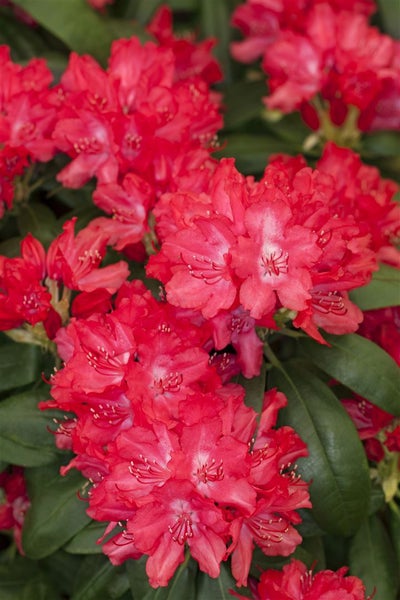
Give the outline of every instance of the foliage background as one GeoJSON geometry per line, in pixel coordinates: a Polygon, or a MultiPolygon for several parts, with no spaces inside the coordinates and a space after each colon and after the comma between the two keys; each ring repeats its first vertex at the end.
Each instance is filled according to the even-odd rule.
{"type": "MultiPolygon", "coordinates": [[[[291,359],[269,370],[256,379],[241,382],[246,388],[248,402],[259,410],[265,386],[276,386],[289,397],[289,407],[283,412],[282,423],[290,423],[308,443],[313,459],[300,465],[303,476],[314,481],[312,495],[314,510],[305,514],[300,530],[305,539],[295,554],[310,565],[317,559],[319,568],[337,568],[348,563],[352,573],[362,577],[370,594],[375,584],[379,588],[374,600],[394,600],[399,597],[400,545],[400,504],[386,504],[381,484],[370,485],[370,468],[355,430],[327,382],[329,377],[400,417],[399,377],[394,363],[386,353],[364,338],[354,335],[330,339],[333,348],[322,348],[310,339],[287,339],[279,345],[281,359],[291,359]]],[[[54,360],[35,345],[19,345],[0,333],[0,472],[10,463],[25,467],[32,507],[27,516],[23,540],[26,557],[20,557],[7,534],[0,538],[0,597],[4,600],[87,600],[216,599],[230,597],[227,589],[235,587],[227,567],[218,580],[211,580],[190,561],[182,565],[168,588],[155,590],[148,587],[143,559],[115,568],[96,545],[104,525],[90,521],[85,512],[85,503],[76,495],[85,493],[83,478],[76,470],[61,478],[59,468],[71,458],[55,448],[53,436],[48,432],[58,411],[37,411],[37,402],[48,398],[48,387],[41,379],[51,374],[54,360]]],[[[309,132],[296,113],[275,120],[266,114],[260,99],[265,93],[264,76],[256,66],[250,69],[231,60],[228,43],[239,35],[228,25],[236,0],[169,0],[177,31],[195,30],[200,38],[212,36],[219,39],[215,51],[226,77],[218,87],[224,95],[225,127],[220,136],[221,149],[217,156],[233,156],[240,171],[260,176],[271,153],[304,154],[303,143],[309,132]]],[[[14,0],[14,4],[26,10],[39,24],[33,28],[16,19],[10,7],[0,5],[0,43],[11,46],[13,59],[23,63],[34,57],[45,57],[57,79],[66,67],[69,52],[89,53],[105,66],[112,39],[137,35],[142,40],[149,39],[144,27],[160,4],[159,0],[117,0],[103,15],[96,12],[83,0],[14,0]]],[[[0,221],[0,254],[17,256],[20,241],[29,231],[46,245],[59,233],[65,220],[76,214],[82,226],[100,213],[91,201],[91,184],[78,191],[63,189],[52,179],[32,192],[29,201],[0,221]]],[[[364,161],[380,168],[382,175],[400,181],[400,138],[395,132],[380,132],[363,136],[358,149],[364,161]]],[[[351,298],[364,310],[398,304],[399,272],[387,266],[381,268],[370,285],[354,292],[351,298]]],[[[400,37],[397,0],[381,0],[373,23],[394,37],[400,37]]],[[[284,564],[285,559],[272,559],[256,553],[253,570],[284,564]]],[[[319,157],[321,149],[317,145],[305,154],[311,165],[319,157]]],[[[59,158],[52,165],[42,165],[43,170],[60,170],[59,158]]],[[[130,265],[136,277],[142,274],[140,265],[130,265]]]]}

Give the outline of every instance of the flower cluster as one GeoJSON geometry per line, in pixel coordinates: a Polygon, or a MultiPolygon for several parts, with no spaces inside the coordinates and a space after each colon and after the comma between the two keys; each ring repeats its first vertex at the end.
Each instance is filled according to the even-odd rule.
{"type": "MultiPolygon", "coordinates": [[[[346,575],[348,569],[344,567],[335,572],[331,570],[323,570],[315,573],[299,560],[293,559],[290,563],[284,566],[282,571],[270,569],[262,573],[254,596],[255,600],[373,600],[366,596],[365,586],[358,577],[346,575]]],[[[244,598],[237,594],[233,594],[237,597],[244,598]]]]}
{"type": "Polygon", "coordinates": [[[164,282],[168,301],[178,306],[200,310],[205,318],[211,319],[243,309],[257,325],[270,322],[277,311],[288,311],[295,324],[323,343],[318,327],[337,334],[356,331],[363,314],[349,299],[347,292],[368,282],[372,273],[377,267],[376,258],[398,260],[398,253],[392,243],[398,234],[399,208],[392,200],[397,187],[394,183],[380,179],[376,169],[362,165],[358,156],[351,151],[328,143],[315,171],[308,167],[303,158],[277,157],[270,161],[260,182],[244,177],[235,169],[232,159],[222,160],[200,194],[191,189],[163,195],[154,210],[157,234],[161,242],[161,251],[151,257],[147,268],[148,274],[164,282]]]}
{"type": "Polygon", "coordinates": [[[117,295],[114,310],[105,314],[94,313],[86,318],[74,319],[55,336],[59,352],[66,365],[51,378],[53,400],[42,404],[42,408],[55,407],[77,415],[72,421],[62,422],[56,434],[59,446],[72,448],[76,455],[64,472],[75,466],[91,481],[88,514],[98,521],[110,521],[109,531],[119,523],[124,528],[103,546],[115,565],[128,558],[148,554],[147,572],[152,586],[166,585],[183,558],[186,543],[203,571],[216,578],[219,574],[221,561],[232,555],[232,572],[239,585],[246,585],[254,543],[267,555],[290,555],[302,539],[293,526],[301,521],[296,509],[310,506],[307,485],[294,473],[295,460],[307,454],[305,445],[291,427],[275,428],[278,410],[286,404],[284,395],[273,389],[265,395],[260,424],[256,427],[256,412],[244,404],[244,389],[236,384],[223,384],[209,358],[210,331],[198,315],[155,300],[139,281],[123,285],[117,295]]]}
{"type": "Polygon", "coordinates": [[[27,495],[23,469],[19,467],[15,467],[9,472],[4,470],[0,475],[0,530],[12,530],[14,540],[20,554],[24,554],[22,543],[22,528],[26,512],[30,506],[30,502],[27,495]]]}
{"type": "Polygon", "coordinates": [[[128,265],[123,261],[100,268],[101,262],[105,255],[108,236],[96,227],[89,226],[74,235],[75,218],[64,223],[64,231],[52,241],[47,252],[39,241],[30,234],[21,242],[21,256],[14,258],[0,257],[0,330],[8,330],[27,324],[32,326],[43,324],[47,335],[51,340],[64,320],[69,316],[69,298],[72,290],[85,293],[74,299],[78,312],[85,311],[84,306],[93,303],[95,297],[98,303],[100,298],[106,299],[119,288],[128,276],[128,265]]]}
{"type": "MultiPolygon", "coordinates": [[[[61,410],[54,433],[56,446],[74,453],[61,475],[77,468],[87,480],[87,515],[105,525],[99,544],[114,565],[145,556],[150,586],[166,586],[189,554],[207,576],[219,578],[222,562],[228,561],[237,586],[247,586],[255,547],[268,556],[290,557],[301,542],[299,509],[312,508],[307,482],[297,472],[297,460],[309,456],[306,441],[289,424],[278,426],[278,414],[289,400],[261,375],[254,395],[247,380],[260,375],[264,350],[271,362],[272,378],[280,361],[271,348],[301,360],[302,337],[327,345],[323,332],[341,335],[357,331],[364,315],[348,294],[369,283],[380,262],[399,268],[400,208],[394,199],[399,186],[362,162],[359,154],[336,144],[355,131],[400,128],[398,44],[368,24],[374,8],[373,0],[249,0],[235,9],[233,22],[247,38],[231,46],[235,57],[247,63],[261,56],[271,91],[264,104],[285,113],[298,109],[313,128],[331,127],[341,135],[329,141],[312,169],[302,156],[272,155],[260,179],[240,173],[233,158],[215,159],[216,136],[222,125],[222,96],[210,87],[223,78],[220,66],[211,54],[215,40],[198,41],[191,35],[174,36],[171,10],[161,6],[146,29],[154,39],[143,44],[135,37],[114,41],[106,69],[90,56],[72,52],[56,86],[44,61],[35,59],[20,67],[11,60],[8,48],[0,46],[0,216],[23,199],[43,185],[36,164],[51,161],[60,186],[76,190],[93,182],[93,203],[107,215],[95,218],[83,227],[54,188],[62,231],[46,247],[30,233],[22,239],[19,257],[0,256],[0,329],[15,340],[38,344],[53,353],[54,372],[49,378],[51,399],[40,402],[40,408],[61,410]],[[141,272],[161,284],[158,297],[136,278],[141,272]],[[145,263],[132,272],[119,253],[129,260],[145,263]]],[[[358,577],[346,576],[347,568],[314,573],[294,558],[282,571],[264,571],[254,596],[259,600],[365,600],[365,589],[358,577]]],[[[390,466],[390,478],[380,471],[386,496],[391,500],[397,492],[400,449],[400,425],[391,415],[361,397],[342,399],[371,460],[390,466]]],[[[13,529],[20,552],[23,516],[29,505],[20,469],[0,474],[6,500],[0,506],[0,527],[13,529]]],[[[378,343],[399,362],[394,326],[399,310],[387,308],[367,314],[360,333],[378,343]]],[[[105,15],[112,0],[87,0],[105,15]]],[[[349,448],[361,446],[355,430],[351,426],[349,448]]],[[[317,433],[326,426],[324,412],[313,424],[317,433]]],[[[311,463],[316,460],[310,436],[311,463]]],[[[330,447],[323,460],[333,461],[330,447]]]]}
{"type": "Polygon", "coordinates": [[[400,115],[398,102],[400,74],[399,43],[369,25],[368,17],[374,10],[374,4],[368,0],[348,2],[312,0],[308,1],[288,0],[278,3],[273,3],[266,0],[250,0],[236,9],[232,21],[245,35],[244,41],[233,44],[232,51],[235,58],[245,62],[250,62],[262,55],[262,68],[267,75],[270,93],[264,100],[269,109],[278,109],[285,113],[300,109],[307,123],[317,129],[324,117],[321,102],[327,105],[331,122],[336,125],[342,125],[347,117],[358,117],[358,127],[364,131],[383,129],[400,130],[400,115]]]}
{"type": "Polygon", "coordinates": [[[0,95],[0,219],[3,215],[4,209],[11,207],[14,195],[14,182],[17,176],[21,175],[29,163],[34,163],[40,161],[48,161],[55,155],[55,145],[52,139],[52,133],[56,120],[56,94],[49,88],[53,75],[43,59],[33,59],[24,67],[13,62],[10,57],[9,47],[0,46],[0,77],[2,84],[0,95]]]}

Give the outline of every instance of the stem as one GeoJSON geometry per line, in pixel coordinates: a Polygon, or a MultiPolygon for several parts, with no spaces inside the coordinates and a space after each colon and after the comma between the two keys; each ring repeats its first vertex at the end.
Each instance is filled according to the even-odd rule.
{"type": "Polygon", "coordinates": [[[283,368],[281,363],[275,354],[270,346],[267,341],[264,341],[264,355],[269,361],[272,365],[282,371],[283,371],[283,368]]]}

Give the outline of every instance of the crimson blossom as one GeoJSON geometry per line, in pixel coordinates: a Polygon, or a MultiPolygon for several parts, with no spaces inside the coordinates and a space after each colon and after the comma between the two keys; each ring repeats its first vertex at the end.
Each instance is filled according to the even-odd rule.
{"type": "MultiPolygon", "coordinates": [[[[348,569],[344,566],[335,572],[331,570],[323,570],[315,573],[299,560],[292,559],[290,563],[284,566],[282,571],[270,569],[262,573],[254,596],[255,600],[372,600],[372,597],[366,596],[365,586],[358,577],[346,575],[348,569]]],[[[234,593],[237,598],[245,598],[234,593]]]]}
{"type": "MultiPolygon", "coordinates": [[[[277,312],[286,314],[294,324],[322,343],[319,327],[331,333],[342,334],[355,331],[362,319],[362,311],[348,299],[348,291],[366,284],[377,267],[377,258],[395,263],[398,259],[398,252],[393,245],[398,233],[398,208],[392,199],[397,189],[396,183],[382,180],[375,169],[363,165],[355,153],[328,143],[315,171],[308,167],[302,157],[277,156],[272,158],[259,182],[243,177],[236,169],[232,159],[222,159],[200,194],[184,188],[175,193],[164,194],[153,211],[156,219],[156,231],[161,244],[160,252],[150,257],[146,272],[164,283],[168,301],[175,305],[200,311],[204,317],[217,325],[223,315],[241,316],[242,324],[247,318],[247,330],[260,326],[270,327],[277,312]]],[[[234,343],[233,331],[230,338],[223,336],[229,343],[234,343]]]]}
{"type": "Polygon", "coordinates": [[[211,54],[212,40],[197,44],[193,39],[179,41],[173,36],[170,12],[164,8],[149,27],[159,41],[142,44],[136,37],[116,40],[112,45],[108,68],[104,70],[91,56],[72,53],[57,90],[60,100],[57,123],[54,129],[53,140],[58,150],[68,155],[72,161],[58,173],[57,179],[66,187],[79,188],[92,178],[97,180],[93,201],[113,219],[100,218],[99,226],[107,228],[118,250],[137,244],[148,230],[147,216],[161,192],[175,189],[184,181],[197,182],[195,190],[215,167],[215,161],[209,156],[214,149],[216,132],[222,127],[219,94],[210,91],[210,84],[220,79],[222,75],[217,63],[211,54]],[[195,66],[200,59],[200,67],[195,66]]]}
{"type": "MultiPolygon", "coordinates": [[[[0,330],[9,330],[25,324],[30,326],[43,325],[48,338],[52,339],[64,320],[69,316],[69,300],[73,290],[81,292],[83,296],[76,297],[78,312],[85,311],[84,306],[94,301],[91,295],[95,294],[98,302],[99,294],[104,303],[108,297],[118,289],[128,276],[128,267],[124,261],[101,267],[109,239],[107,233],[89,225],[75,235],[74,230],[76,219],[64,222],[63,232],[52,241],[47,252],[39,241],[30,234],[21,241],[21,257],[9,258],[0,255],[0,330]]],[[[39,338],[44,337],[37,331],[39,338]]]]}
{"type": "Polygon", "coordinates": [[[0,530],[11,530],[17,547],[20,554],[24,555],[24,551],[22,545],[22,529],[26,512],[30,506],[30,501],[27,495],[23,468],[19,467],[13,467],[11,471],[6,470],[0,473],[0,489],[3,493],[3,497],[0,502],[0,530]]]}
{"type": "Polygon", "coordinates": [[[62,473],[73,467],[79,469],[91,483],[87,512],[95,520],[109,522],[106,533],[115,532],[102,548],[115,565],[128,559],[148,555],[146,569],[152,587],[166,586],[184,557],[186,545],[202,570],[214,578],[219,576],[221,562],[232,555],[232,573],[239,585],[246,585],[255,544],[267,555],[290,555],[302,540],[295,527],[301,520],[297,509],[311,507],[307,484],[295,474],[295,460],[308,454],[306,446],[291,427],[276,428],[278,412],[287,402],[283,394],[275,390],[266,392],[258,426],[256,421],[257,413],[245,405],[245,391],[239,384],[223,382],[209,356],[212,345],[212,327],[195,311],[176,308],[165,302],[155,300],[140,281],[123,284],[117,295],[113,309],[104,314],[94,312],[83,318],[76,317],[58,331],[55,341],[65,365],[51,377],[51,400],[40,404],[41,408],[58,408],[75,416],[61,422],[55,434],[58,447],[72,449],[76,455],[62,473]]]}
{"type": "Polygon", "coordinates": [[[235,58],[244,62],[250,62],[262,55],[262,68],[267,75],[270,94],[263,100],[269,109],[277,109],[285,113],[300,109],[307,123],[316,130],[324,117],[321,110],[321,101],[327,103],[330,120],[336,125],[342,125],[349,113],[349,108],[356,112],[358,128],[364,131],[381,129],[400,130],[400,115],[398,99],[400,78],[399,43],[368,24],[368,15],[376,9],[373,2],[335,2],[291,0],[275,3],[265,0],[249,0],[243,5],[239,5],[233,15],[232,23],[241,29],[245,37],[244,41],[233,44],[232,51],[235,58]]]}
{"type": "Polygon", "coordinates": [[[53,75],[43,59],[32,59],[25,67],[13,62],[10,56],[10,49],[6,46],[0,46],[0,79],[2,83],[0,93],[0,219],[6,208],[11,208],[14,196],[14,184],[16,177],[22,174],[29,163],[49,161],[55,155],[55,145],[51,137],[56,120],[56,99],[53,92],[49,86],[53,79],[53,75]]]}

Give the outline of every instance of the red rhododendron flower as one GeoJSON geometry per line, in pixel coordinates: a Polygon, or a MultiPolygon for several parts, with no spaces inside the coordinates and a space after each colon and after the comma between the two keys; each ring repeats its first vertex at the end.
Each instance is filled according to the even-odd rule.
{"type": "Polygon", "coordinates": [[[302,539],[293,526],[301,521],[296,509],[310,506],[306,483],[294,475],[294,461],[307,452],[304,444],[290,427],[276,428],[276,417],[286,398],[275,391],[266,394],[264,410],[255,440],[256,412],[244,404],[244,389],[236,384],[224,384],[210,361],[209,352],[213,347],[212,329],[198,312],[176,308],[164,301],[156,301],[139,281],[121,286],[112,310],[105,315],[93,313],[86,318],[72,319],[67,327],[60,329],[55,339],[64,367],[52,376],[52,400],[41,404],[41,408],[59,408],[75,415],[72,421],[61,422],[55,434],[59,444],[71,448],[76,455],[61,473],[77,467],[92,483],[88,497],[88,512],[94,519],[110,523],[107,533],[118,523],[123,527],[103,547],[115,565],[144,554],[148,556],[146,569],[152,586],[166,586],[183,559],[186,544],[202,570],[212,577],[218,577],[222,560],[233,552],[234,576],[245,583],[253,549],[253,537],[264,553],[285,555],[293,550],[302,539]],[[255,534],[256,524],[265,520],[269,538],[255,534]],[[238,568],[238,557],[246,554],[246,561],[238,568]]]}
{"type": "Polygon", "coordinates": [[[259,600],[367,600],[365,587],[358,577],[346,575],[348,568],[343,567],[337,571],[325,570],[314,573],[301,561],[292,558],[290,563],[284,566],[282,571],[270,569],[262,573],[257,589],[259,600]]]}
{"type": "Polygon", "coordinates": [[[0,504],[0,530],[12,530],[15,543],[20,554],[24,555],[22,544],[22,529],[26,512],[30,505],[30,501],[27,495],[24,476],[23,469],[19,467],[13,467],[11,472],[3,471],[0,475],[0,487],[4,492],[5,497],[0,504]]]}
{"type": "Polygon", "coordinates": [[[209,84],[216,83],[222,79],[222,72],[218,63],[211,53],[212,49],[216,43],[216,40],[210,39],[205,40],[196,43],[193,34],[188,34],[184,37],[176,37],[173,32],[172,23],[172,10],[167,6],[161,6],[157,11],[147,29],[157,40],[160,45],[171,49],[175,55],[176,61],[175,71],[177,79],[185,79],[199,75],[209,84]]]}
{"type": "MultiPolygon", "coordinates": [[[[321,343],[325,343],[317,327],[339,334],[355,331],[362,319],[362,311],[349,300],[348,291],[367,283],[377,266],[377,253],[390,250],[395,227],[396,208],[392,196],[397,186],[379,179],[374,169],[365,166],[368,184],[363,187],[354,184],[353,173],[364,172],[358,156],[346,149],[345,176],[334,168],[342,151],[331,143],[321,161],[321,170],[308,168],[303,159],[280,156],[272,159],[260,182],[245,178],[237,172],[231,159],[222,160],[201,192],[180,191],[163,195],[155,207],[156,227],[161,243],[160,252],[150,258],[146,273],[164,282],[168,301],[176,305],[200,310],[204,317],[221,324],[228,314],[243,311],[254,321],[252,326],[271,326],[273,314],[280,309],[290,311],[296,327],[300,327],[321,343]],[[382,215],[380,223],[368,218],[367,201],[382,215]],[[353,214],[364,215],[358,221],[353,214]],[[329,160],[334,166],[328,173],[329,160]],[[377,200],[377,189],[383,200],[377,200]]],[[[235,342],[225,334],[223,339],[240,349],[239,336],[235,342]]],[[[216,349],[222,349],[222,343],[216,339],[216,349]]],[[[216,329],[216,334],[221,336],[222,330],[216,329]]]]}
{"type": "Polygon", "coordinates": [[[350,105],[359,110],[358,127],[363,130],[378,129],[400,129],[400,115],[399,106],[395,99],[399,80],[399,46],[397,42],[368,24],[368,15],[375,9],[372,2],[357,2],[349,3],[337,2],[285,0],[279,4],[261,0],[249,0],[246,4],[237,7],[232,21],[244,34],[246,40],[232,44],[232,52],[236,59],[247,63],[262,55],[262,66],[267,75],[270,95],[263,99],[268,108],[281,110],[286,113],[300,108],[307,123],[318,126],[320,106],[313,102],[317,96],[326,101],[331,121],[340,126],[347,117],[350,105]]]}

